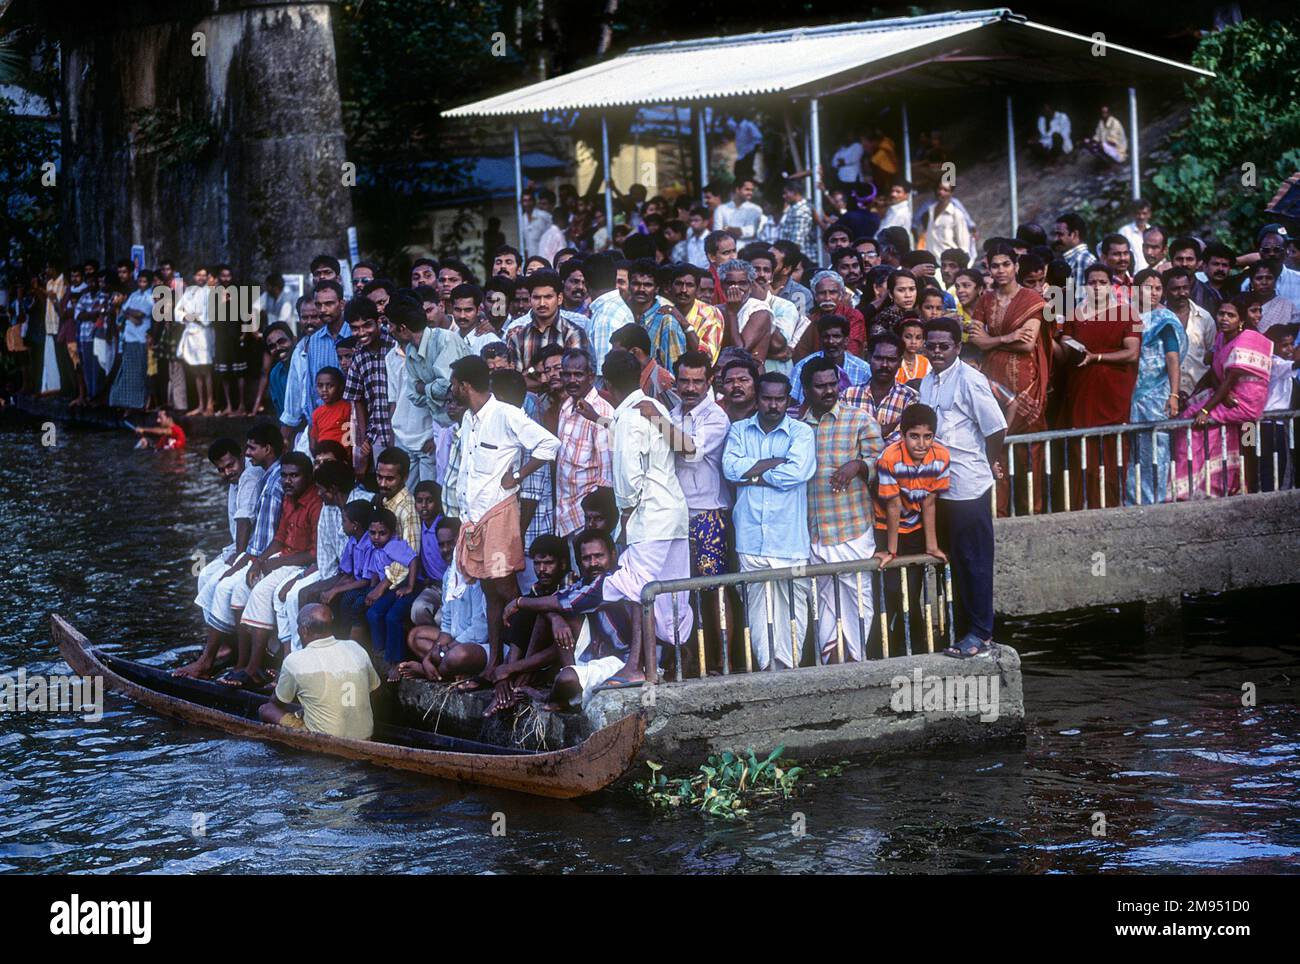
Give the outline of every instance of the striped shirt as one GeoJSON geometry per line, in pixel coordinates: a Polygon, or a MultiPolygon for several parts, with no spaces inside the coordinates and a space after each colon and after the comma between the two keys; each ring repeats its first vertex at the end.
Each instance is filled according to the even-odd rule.
{"type": "Polygon", "coordinates": [[[675,316],[675,309],[668,305],[656,304],[645,312],[639,319],[639,324],[647,331],[651,345],[651,357],[670,372],[677,358],[686,351],[687,345],[685,332],[675,316]]]}
{"type": "Polygon", "coordinates": [[[810,410],[802,417],[813,429],[815,437],[817,468],[808,490],[810,536],[815,543],[822,545],[838,545],[863,535],[871,526],[871,498],[868,484],[883,447],[879,427],[869,413],[863,409],[838,403],[818,419],[810,410]],[[837,492],[831,488],[831,478],[845,463],[859,459],[868,465],[868,479],[856,476],[845,491],[837,492]]]}
{"type": "Polygon", "coordinates": [[[594,357],[595,371],[600,372],[605,357],[611,349],[610,340],[612,333],[627,324],[632,324],[636,320],[631,310],[623,300],[620,292],[616,289],[600,295],[591,302],[591,316],[588,328],[590,336],[590,347],[594,357]]]}
{"type": "Polygon", "coordinates": [[[721,349],[725,326],[724,318],[720,309],[697,299],[685,317],[687,323],[697,336],[700,350],[708,354],[712,363],[716,363],[721,349]]]}
{"type": "MultiPolygon", "coordinates": [[[[415,506],[414,499],[409,490],[403,486],[393,498],[384,501],[384,507],[393,512],[398,522],[398,530],[393,541],[401,540],[418,556],[421,546],[421,537],[422,525],[415,506]]],[[[387,565],[385,572],[390,584],[395,587],[405,581],[409,571],[406,565],[393,561],[387,565]]]]}
{"type": "Polygon", "coordinates": [[[948,490],[950,482],[950,456],[947,448],[938,442],[934,442],[925,460],[919,463],[913,461],[901,439],[887,446],[877,462],[878,476],[878,498],[875,505],[876,529],[887,531],[886,501],[897,496],[901,501],[899,533],[912,533],[921,527],[921,508],[926,496],[948,490]]]}
{"type": "Polygon", "coordinates": [[[534,324],[530,313],[525,323],[507,332],[505,338],[511,362],[520,372],[529,372],[534,368],[536,355],[545,347],[555,344],[567,349],[576,348],[591,352],[585,326],[558,314],[544,332],[534,324]]]}
{"type": "Polygon", "coordinates": [[[614,418],[614,408],[592,388],[585,399],[606,422],[602,424],[593,421],[580,414],[572,398],[566,398],[560,408],[557,434],[560,441],[560,457],[556,462],[556,486],[555,533],[566,536],[582,528],[584,520],[581,500],[599,486],[613,487],[612,444],[607,426],[614,418]]]}
{"type": "Polygon", "coordinates": [[[259,496],[253,531],[247,547],[249,555],[260,556],[272,542],[279,522],[284,498],[280,462],[276,461],[266,472],[259,496]]]}
{"type": "MultiPolygon", "coordinates": [[[[839,366],[841,393],[852,387],[864,385],[870,381],[871,371],[869,364],[859,357],[845,352],[843,359],[843,365],[839,366]]],[[[790,374],[792,401],[802,404],[804,400],[804,392],[802,384],[802,372],[810,360],[824,358],[824,351],[817,351],[807,356],[796,363],[790,374]]]]}
{"type": "Polygon", "coordinates": [[[319,515],[316,542],[316,566],[322,580],[331,578],[339,573],[339,563],[348,538],[343,529],[343,517],[341,508],[323,504],[319,515]]]}
{"type": "Polygon", "coordinates": [[[460,469],[462,453],[462,439],[461,426],[458,424],[451,427],[451,436],[442,488],[442,502],[444,515],[449,518],[460,518],[461,511],[457,496],[457,482],[460,469]]]}

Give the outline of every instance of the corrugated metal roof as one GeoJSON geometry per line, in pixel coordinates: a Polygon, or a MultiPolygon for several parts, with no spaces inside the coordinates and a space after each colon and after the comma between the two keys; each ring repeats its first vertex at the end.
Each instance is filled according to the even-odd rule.
{"type": "MultiPolygon", "coordinates": [[[[1004,7],[985,10],[834,25],[666,43],[632,48],[625,54],[561,76],[443,112],[447,118],[527,115],[550,111],[681,103],[780,93],[816,93],[818,84],[885,60],[906,64],[900,55],[947,42],[998,23],[1038,28],[1015,37],[1025,44],[1058,48],[1062,40],[1093,45],[1094,38],[1029,23],[1004,7]]],[[[1105,48],[1139,60],[1148,69],[1160,66],[1202,73],[1208,72],[1108,43],[1105,48]]]]}

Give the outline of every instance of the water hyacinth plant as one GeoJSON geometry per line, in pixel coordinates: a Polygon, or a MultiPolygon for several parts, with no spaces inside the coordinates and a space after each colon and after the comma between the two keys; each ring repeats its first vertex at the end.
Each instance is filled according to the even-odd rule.
{"type": "Polygon", "coordinates": [[[729,751],[710,755],[695,774],[684,777],[668,777],[660,763],[646,761],[652,775],[648,781],[638,781],[632,786],[635,793],[645,796],[654,807],[669,809],[692,809],[707,815],[732,820],[746,817],[752,804],[775,798],[787,799],[792,795],[803,770],[799,765],[785,769],[777,764],[785,746],[779,746],[760,762],[752,747],[743,754],[729,751]]]}

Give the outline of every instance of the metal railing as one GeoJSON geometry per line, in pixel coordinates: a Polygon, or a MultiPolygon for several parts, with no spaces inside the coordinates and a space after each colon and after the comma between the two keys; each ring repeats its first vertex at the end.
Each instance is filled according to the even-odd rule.
{"type": "Polygon", "coordinates": [[[643,640],[655,639],[654,605],[659,596],[673,594],[672,656],[676,680],[715,674],[728,675],[776,670],[782,658],[789,657],[790,668],[800,668],[810,637],[816,666],[868,658],[877,643],[881,659],[954,645],[952,572],[948,564],[928,555],[898,556],[882,569],[875,558],[846,562],[808,564],[787,568],[750,571],[650,582],[641,593],[643,640]],[[824,649],[821,642],[820,591],[823,580],[834,583],[834,636],[824,649]],[[759,614],[767,652],[760,652],[754,640],[751,587],[761,586],[759,614]],[[687,593],[694,616],[692,639],[679,638],[681,595],[687,593]],[[777,618],[777,593],[783,594],[788,626],[777,618]],[[860,658],[845,643],[855,626],[860,658]],[[853,589],[845,591],[839,577],[852,577],[853,589]],[[797,599],[806,596],[802,617],[797,599]],[[897,582],[889,577],[897,571],[897,582]]]}
{"type": "Polygon", "coordinates": [[[1202,427],[1186,419],[1039,432],[1006,437],[1005,444],[1005,483],[994,486],[994,506],[999,515],[1017,516],[1168,502],[1180,498],[1214,498],[1294,487],[1296,452],[1296,420],[1300,410],[1266,412],[1259,420],[1229,424],[1212,422],[1202,427]],[[1195,439],[1200,438],[1202,451],[1217,454],[1220,467],[1216,472],[1203,462],[1199,472],[1194,461],[1195,439]],[[1181,490],[1175,479],[1184,470],[1186,474],[1181,490]],[[1184,443],[1176,461],[1176,437],[1184,443]]]}

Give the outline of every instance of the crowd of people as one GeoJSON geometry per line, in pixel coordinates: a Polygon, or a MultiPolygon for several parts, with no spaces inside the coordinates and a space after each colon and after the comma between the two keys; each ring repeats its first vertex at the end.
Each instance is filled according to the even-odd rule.
{"type": "MultiPolygon", "coordinates": [[[[797,178],[785,182],[782,215],[769,219],[742,178],[724,203],[716,190],[678,226],[664,198],[644,198],[605,251],[584,251],[553,234],[561,216],[527,239],[529,256],[504,243],[493,250],[485,281],[461,260],[418,258],[399,283],[369,261],[352,265],[346,299],[338,260],[325,254],[311,261],[312,291],[294,302],[278,277],[267,278],[250,322],[216,304],[233,290],[229,269],[194,267],[188,286],[166,261],[156,271],[53,265],[23,293],[5,345],[26,364],[28,390],[65,391],[75,405],[102,401],[127,413],[157,410],[157,425],[141,427],[142,445],[184,445],[174,414],[268,412],[242,439],[218,438],[207,457],[228,487],[229,545],[202,570],[196,601],[208,630],[202,655],[178,673],[262,688],[283,659],[271,716],[289,722],[291,704],[323,679],[378,685],[354,641],[364,641],[391,679],[420,677],[493,692],[489,714],[534,696],[555,710],[579,705],[596,690],[639,686],[661,666],[699,675],[713,668],[726,625],[748,625],[752,650],[731,661],[760,668],[862,658],[911,628],[920,584],[888,569],[880,592],[850,575],[792,579],[788,593],[761,574],[786,567],[925,554],[952,565],[956,658],[993,651],[993,516],[1042,504],[1044,486],[1013,485],[1005,449],[1007,435],[1192,418],[1199,433],[1151,432],[1129,458],[1091,438],[1075,454],[1072,505],[1094,507],[1193,498],[1290,483],[1292,450],[1285,434],[1268,436],[1275,477],[1239,471],[1254,454],[1238,429],[1292,403],[1300,296],[1296,241],[1280,224],[1261,227],[1252,252],[1171,232],[1141,200],[1131,222],[1096,240],[1076,212],[985,241],[946,183],[922,212],[882,226],[896,205],[912,205],[912,186],[894,179],[883,217],[861,205],[819,224],[797,178]],[[687,593],[656,596],[653,638],[645,636],[639,600],[651,580],[755,572],[730,611],[696,611],[687,593]],[[688,645],[695,628],[710,640],[704,666],[688,645]],[[883,604],[886,639],[870,639],[883,604]],[[813,611],[817,638],[804,648],[813,611]]],[[[362,723],[308,716],[305,725],[355,734],[362,723]]],[[[1014,470],[1042,472],[1042,442],[1014,470]]]]}

